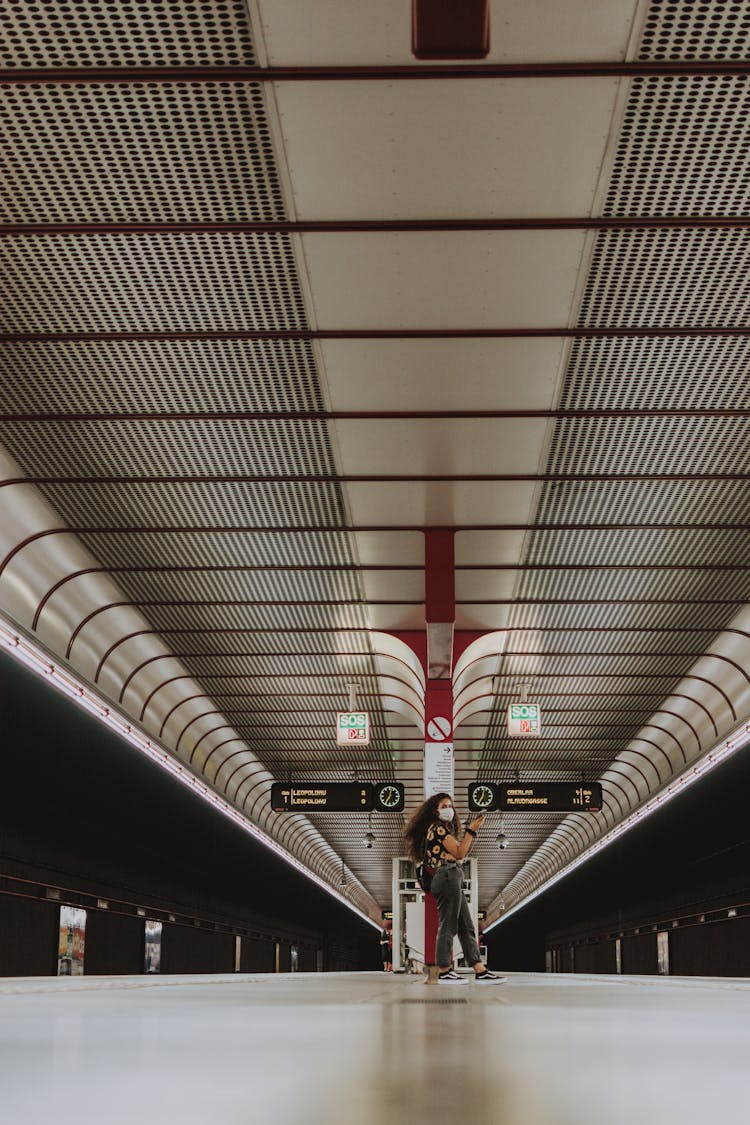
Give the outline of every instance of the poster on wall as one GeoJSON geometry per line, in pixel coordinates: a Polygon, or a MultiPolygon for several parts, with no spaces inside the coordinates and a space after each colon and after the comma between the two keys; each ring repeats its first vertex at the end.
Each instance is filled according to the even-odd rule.
{"type": "Polygon", "coordinates": [[[151,974],[160,972],[162,930],[162,923],[159,921],[146,919],[145,924],[144,965],[144,973],[151,974]]]}
{"type": "Polygon", "coordinates": [[[86,916],[87,910],[66,905],[61,905],[60,910],[58,950],[58,976],[76,976],[83,975],[84,969],[84,959],[86,916]]]}

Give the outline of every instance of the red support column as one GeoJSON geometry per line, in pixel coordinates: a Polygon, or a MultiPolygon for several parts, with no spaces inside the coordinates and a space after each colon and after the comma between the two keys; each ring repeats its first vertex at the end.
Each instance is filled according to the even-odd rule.
{"type": "MultiPolygon", "coordinates": [[[[425,609],[427,640],[427,677],[425,699],[425,760],[424,793],[425,799],[441,789],[453,795],[453,639],[455,619],[455,575],[454,530],[428,529],[425,533],[425,609]]],[[[436,902],[431,894],[425,895],[425,964],[434,967],[438,918],[436,902]]]]}

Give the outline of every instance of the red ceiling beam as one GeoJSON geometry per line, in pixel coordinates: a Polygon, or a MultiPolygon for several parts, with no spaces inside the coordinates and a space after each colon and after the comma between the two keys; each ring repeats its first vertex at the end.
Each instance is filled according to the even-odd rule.
{"type": "Polygon", "coordinates": [[[262,235],[320,233],[332,234],[349,233],[456,232],[582,230],[606,231],[680,229],[745,229],[750,227],[750,217],[741,215],[647,216],[620,217],[547,217],[513,218],[492,217],[457,219],[445,218],[407,219],[224,221],[175,221],[25,223],[11,222],[0,223],[0,237],[183,234],[262,235]]]}
{"type": "Polygon", "coordinates": [[[704,76],[742,76],[750,74],[750,62],[745,59],[693,59],[689,60],[591,61],[568,62],[417,65],[276,66],[267,68],[244,66],[194,66],[25,68],[0,70],[0,85],[57,84],[225,82],[244,83],[289,82],[317,82],[455,80],[561,78],[662,78],[704,76]]]}
{"type": "MultiPolygon", "coordinates": [[[[126,422],[208,422],[212,421],[254,423],[277,422],[300,422],[454,420],[613,420],[656,418],[750,418],[750,406],[717,408],[663,407],[553,409],[464,409],[442,410],[284,410],[257,411],[253,410],[176,411],[152,412],[145,411],[95,412],[36,412],[0,413],[0,423],[99,423],[118,424],[126,422]]],[[[13,482],[22,478],[9,478],[13,482]]]]}
{"type": "MultiPolygon", "coordinates": [[[[12,485],[103,486],[114,485],[131,487],[146,484],[174,485],[179,484],[328,484],[445,482],[450,483],[521,483],[525,482],[578,483],[622,482],[626,483],[663,482],[670,483],[744,481],[750,479],[750,472],[731,472],[649,473],[549,473],[439,474],[369,474],[299,473],[235,474],[217,473],[122,475],[34,475],[0,480],[0,488],[12,485]]],[[[348,569],[405,569],[398,566],[364,567],[349,566],[348,569]]],[[[343,564],[339,569],[347,569],[343,564]]]]}
{"type": "Polygon", "coordinates": [[[336,340],[472,339],[539,338],[607,339],[634,338],[673,338],[750,337],[750,326],[674,326],[623,325],[611,327],[549,327],[382,329],[254,329],[248,328],[204,330],[129,330],[0,332],[0,343],[104,342],[217,341],[250,341],[254,342],[336,340]]]}

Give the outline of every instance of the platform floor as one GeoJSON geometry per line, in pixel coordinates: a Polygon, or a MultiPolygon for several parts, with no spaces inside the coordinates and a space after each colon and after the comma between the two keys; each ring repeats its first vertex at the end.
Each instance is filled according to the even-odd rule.
{"type": "Polygon", "coordinates": [[[750,1107],[750,980],[629,978],[512,974],[505,986],[428,986],[418,977],[365,973],[290,976],[150,977],[0,980],[0,1102],[3,1120],[16,1125],[132,1125],[133,1121],[242,1125],[381,1125],[385,1122],[432,1125],[438,1120],[460,1125],[626,1125],[648,1120],[674,1125],[747,1123],[750,1107]]]}

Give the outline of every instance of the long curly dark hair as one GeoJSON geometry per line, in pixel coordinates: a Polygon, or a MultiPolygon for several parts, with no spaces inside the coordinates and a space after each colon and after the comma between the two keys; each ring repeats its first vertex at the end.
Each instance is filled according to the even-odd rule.
{"type": "MultiPolygon", "coordinates": [[[[403,835],[409,857],[416,863],[421,863],[424,859],[426,833],[431,824],[438,821],[438,807],[441,801],[446,798],[454,800],[449,793],[442,792],[433,795],[423,802],[414,813],[405,827],[403,835]]],[[[444,822],[447,830],[457,837],[460,829],[460,822],[454,808],[453,822],[444,822]]]]}

